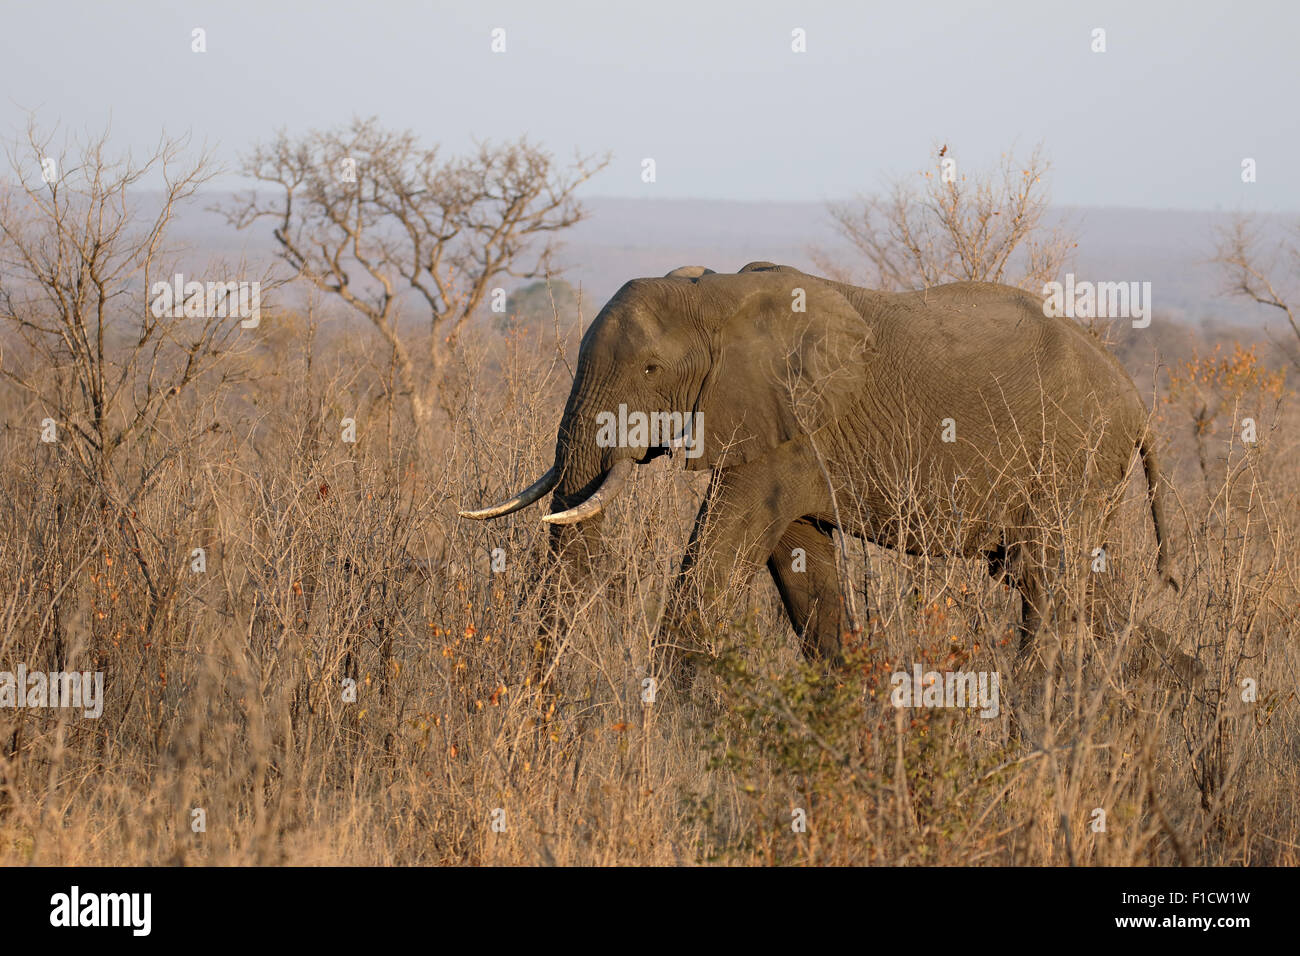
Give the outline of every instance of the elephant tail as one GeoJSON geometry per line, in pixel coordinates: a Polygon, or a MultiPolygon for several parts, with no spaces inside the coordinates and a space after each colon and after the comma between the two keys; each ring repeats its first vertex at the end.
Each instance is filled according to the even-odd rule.
{"type": "Polygon", "coordinates": [[[1157,566],[1158,572],[1163,581],[1176,592],[1179,590],[1179,582],[1175,576],[1173,563],[1170,553],[1169,532],[1170,528],[1165,507],[1165,490],[1160,467],[1153,446],[1151,437],[1147,435],[1140,440],[1139,445],[1147,483],[1148,496],[1158,548],[1157,566]]]}

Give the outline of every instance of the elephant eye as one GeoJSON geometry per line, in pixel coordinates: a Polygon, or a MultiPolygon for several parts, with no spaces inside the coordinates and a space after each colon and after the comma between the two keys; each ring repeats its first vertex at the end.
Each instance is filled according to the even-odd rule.
{"type": "Polygon", "coordinates": [[[653,364],[647,364],[644,369],[644,373],[647,375],[651,375],[659,371],[660,366],[653,364]]]}

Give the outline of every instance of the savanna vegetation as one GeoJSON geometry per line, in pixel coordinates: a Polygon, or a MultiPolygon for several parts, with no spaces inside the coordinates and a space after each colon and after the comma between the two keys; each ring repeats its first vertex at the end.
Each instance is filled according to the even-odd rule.
{"type": "MultiPolygon", "coordinates": [[[[229,210],[234,225],[275,230],[288,268],[266,273],[260,325],[246,329],[237,316],[154,317],[146,290],[177,271],[246,275],[241,264],[198,264],[168,239],[171,211],[200,191],[208,168],[180,143],[166,143],[152,161],[170,187],[140,200],[134,186],[146,171],[96,139],[65,155],[58,184],[43,183],[32,159],[53,149],[39,134],[15,147],[0,199],[0,669],[103,671],[106,697],[100,719],[61,709],[0,708],[0,863],[9,864],[1283,864],[1300,862],[1297,614],[1300,610],[1300,422],[1288,346],[1246,329],[1102,328],[1148,397],[1173,491],[1180,591],[1152,590],[1145,558],[1114,564],[1116,607],[1087,627],[1087,562],[1061,574],[1043,735],[1030,741],[967,709],[896,709],[889,675],[924,668],[1009,671],[1016,602],[973,562],[911,559],[849,541],[843,549],[864,625],[840,671],[804,662],[767,581],[743,599],[751,613],[711,635],[713,655],[686,699],[642,700],[650,642],[706,480],[663,458],[640,470],[605,522],[607,549],[589,581],[554,572],[536,508],[487,525],[457,519],[458,508],[503,497],[547,469],[588,303],[528,285],[529,321],[499,321],[485,308],[494,286],[546,282],[546,241],[582,214],[572,192],[594,165],[563,167],[524,142],[444,163],[415,142],[363,123],[298,143],[279,137],[249,160],[249,172],[280,190],[251,195],[229,210]],[[1196,676],[1175,669],[1153,632],[1201,664],[1196,676]],[[348,184],[326,174],[352,153],[369,157],[348,184]],[[553,608],[562,623],[556,641],[538,640],[553,608]]],[[[929,178],[862,211],[836,212],[882,285],[985,275],[1031,283],[1068,262],[1070,240],[1037,231],[1041,158],[968,182],[929,178]]],[[[1227,233],[1219,267],[1237,292],[1293,302],[1239,232],[1227,233]]],[[[1151,528],[1138,482],[1122,490],[1119,554],[1149,554],[1151,528]]]]}

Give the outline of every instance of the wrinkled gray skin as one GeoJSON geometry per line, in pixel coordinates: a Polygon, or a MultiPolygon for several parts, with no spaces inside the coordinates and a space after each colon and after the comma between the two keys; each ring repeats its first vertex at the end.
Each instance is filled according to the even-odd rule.
{"type": "MultiPolygon", "coordinates": [[[[710,494],[698,514],[679,584],[660,630],[663,643],[691,646],[693,632],[731,580],[747,579],[766,565],[807,655],[838,659],[847,622],[833,547],[833,528],[906,552],[979,556],[1021,592],[1023,657],[1045,609],[1047,585],[1061,558],[1051,537],[1034,528],[1051,486],[1060,489],[1062,506],[1090,508],[1123,479],[1135,449],[1142,455],[1159,546],[1159,572],[1173,587],[1159,469],[1145,436],[1146,408],[1131,379],[1109,353],[1070,319],[1044,317],[1042,301],[1012,286],[964,282],[899,295],[865,290],[768,263],[752,263],[733,276],[689,266],[660,279],[633,279],[612,298],[586,332],[556,443],[553,513],[587,501],[621,459],[648,462],[664,449],[597,447],[597,414],[626,404],[629,410],[702,412],[704,454],[685,463],[712,472],[710,494]],[[954,421],[956,442],[942,441],[946,418],[954,421]],[[794,549],[806,553],[806,570],[794,571],[794,549]],[[793,311],[798,289],[804,291],[806,312],[793,311]],[[899,500],[910,496],[914,506],[901,518],[899,500]]],[[[595,540],[602,513],[572,525],[552,527],[556,549],[573,555],[595,540]]]]}

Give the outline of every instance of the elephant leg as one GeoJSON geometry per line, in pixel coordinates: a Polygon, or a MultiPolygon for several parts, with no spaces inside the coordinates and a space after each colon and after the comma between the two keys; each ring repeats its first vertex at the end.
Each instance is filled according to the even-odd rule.
{"type": "Polygon", "coordinates": [[[1011,675],[1000,676],[1004,683],[1010,678],[1008,688],[1013,704],[1010,714],[1009,731],[1013,740],[1034,737],[1031,727],[1026,725],[1038,708],[1036,701],[1043,674],[1034,641],[1042,622],[1040,592],[1036,577],[1025,565],[1020,546],[1003,543],[984,554],[990,576],[997,582],[1006,584],[1019,596],[1020,612],[1017,628],[1018,644],[1011,675]]]}
{"type": "Polygon", "coordinates": [[[1044,547],[1033,538],[1010,546],[1008,550],[1008,568],[1010,580],[1021,597],[1021,618],[1017,656],[1017,669],[1023,672],[1027,669],[1037,673],[1043,665],[1041,642],[1049,611],[1050,596],[1048,592],[1047,578],[1055,566],[1044,547]]]}
{"type": "Polygon", "coordinates": [[[691,656],[699,651],[708,630],[729,617],[737,600],[748,592],[745,586],[764,565],[793,521],[807,514],[824,513],[829,510],[829,495],[820,483],[820,471],[813,453],[797,439],[772,449],[766,456],[716,472],[697,517],[676,586],[655,643],[659,670],[681,686],[689,683],[692,673],[691,656]]]}
{"type": "Polygon", "coordinates": [[[652,641],[651,650],[652,669],[660,676],[670,678],[680,691],[688,689],[694,676],[694,661],[682,639],[687,631],[689,584],[701,553],[702,541],[711,506],[720,491],[719,475],[714,473],[696,516],[688,543],[666,611],[652,641]]]}
{"type": "Polygon", "coordinates": [[[788,527],[767,561],[767,567],[775,583],[792,626],[799,637],[806,657],[823,659],[835,665],[842,663],[841,644],[844,622],[839,576],[831,532],[807,519],[798,519],[788,527]]]}
{"type": "Polygon", "coordinates": [[[984,554],[991,579],[1008,584],[1020,598],[1020,620],[1016,627],[1018,641],[1017,650],[1017,660],[1018,664],[1033,655],[1036,636],[1043,622],[1043,589],[1041,585],[1041,574],[1031,566],[1027,558],[1025,545],[1002,545],[984,554]]]}
{"type": "Polygon", "coordinates": [[[1026,570],[1015,575],[1015,586],[1021,597],[1021,619],[1017,657],[1018,666],[1039,670],[1042,664],[1038,639],[1045,620],[1046,606],[1046,589],[1043,584],[1042,573],[1037,570],[1026,570]]]}

